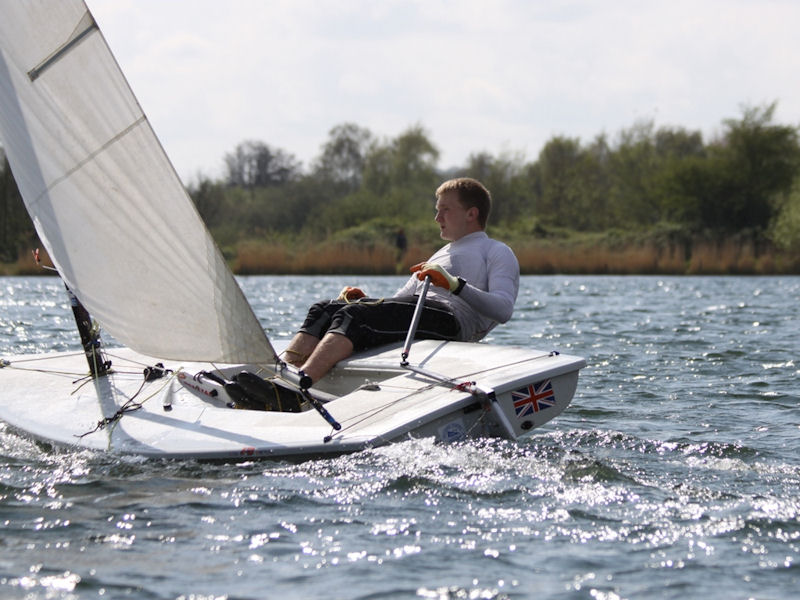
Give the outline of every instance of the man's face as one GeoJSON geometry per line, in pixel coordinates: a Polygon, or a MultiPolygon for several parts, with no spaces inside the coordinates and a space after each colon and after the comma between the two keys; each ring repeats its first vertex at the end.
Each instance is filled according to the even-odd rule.
{"type": "Polygon", "coordinates": [[[467,234],[477,230],[477,208],[465,209],[460,202],[456,191],[448,191],[439,196],[436,202],[436,213],[435,220],[440,225],[440,238],[450,241],[455,241],[467,234]]]}

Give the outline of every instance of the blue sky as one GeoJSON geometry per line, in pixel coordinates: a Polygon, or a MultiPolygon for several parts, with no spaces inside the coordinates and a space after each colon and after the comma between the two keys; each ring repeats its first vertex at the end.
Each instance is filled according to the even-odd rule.
{"type": "Polygon", "coordinates": [[[588,143],[601,132],[611,138],[641,120],[702,131],[707,141],[719,131],[723,119],[741,117],[741,108],[778,102],[776,117],[780,123],[800,125],[800,3],[789,0],[673,0],[669,2],[615,1],[479,0],[86,0],[180,175],[188,182],[198,174],[221,175],[224,155],[245,139],[259,140],[293,154],[307,166],[318,154],[332,126],[353,121],[381,137],[393,137],[412,125],[421,124],[441,153],[440,168],[464,164],[470,152],[510,153],[533,161],[549,138],[562,134],[588,143]]]}

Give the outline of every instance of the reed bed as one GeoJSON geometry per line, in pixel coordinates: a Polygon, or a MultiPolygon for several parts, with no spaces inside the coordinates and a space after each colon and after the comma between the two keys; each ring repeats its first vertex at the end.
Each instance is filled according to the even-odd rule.
{"type": "Polygon", "coordinates": [[[800,257],[778,252],[771,248],[759,252],[752,243],[739,243],[734,241],[714,242],[698,240],[686,245],[678,244],[657,245],[653,243],[631,244],[621,246],[597,245],[575,245],[532,242],[515,247],[522,273],[539,274],[613,274],[738,275],[800,274],[800,257]]]}
{"type": "Polygon", "coordinates": [[[232,268],[236,274],[352,274],[372,275],[407,273],[410,266],[427,258],[436,249],[431,246],[412,245],[402,254],[393,246],[386,244],[360,244],[341,242],[327,242],[289,247],[279,244],[256,241],[249,241],[240,244],[237,248],[235,257],[232,262],[232,268]]]}
{"type": "MultiPolygon", "coordinates": [[[[758,250],[753,243],[732,241],[715,242],[699,239],[692,242],[679,244],[658,244],[653,242],[617,244],[556,242],[545,240],[512,243],[523,274],[620,274],[625,275],[648,274],[702,275],[730,274],[755,275],[800,273],[800,257],[779,253],[772,248],[758,250]]],[[[361,245],[354,243],[327,243],[291,248],[264,242],[249,242],[239,246],[233,265],[235,272],[242,274],[341,274],[406,274],[411,266],[428,258],[437,249],[435,245],[411,245],[402,256],[392,246],[383,244],[361,245]]]]}
{"type": "MultiPolygon", "coordinates": [[[[519,241],[510,244],[516,253],[522,274],[610,274],[633,275],[647,274],[698,275],[749,275],[800,274],[800,254],[780,252],[772,247],[758,248],[752,243],[733,240],[715,241],[699,239],[684,244],[628,243],[624,244],[559,242],[548,240],[519,241]]],[[[370,275],[407,274],[411,266],[425,260],[433,254],[438,246],[434,244],[411,244],[402,255],[393,245],[382,243],[367,244],[351,242],[285,243],[250,240],[238,244],[229,254],[231,269],[238,274],[351,274],[370,275]]],[[[15,263],[0,263],[0,275],[28,275],[51,274],[35,264],[30,253],[25,253],[15,263]]],[[[42,264],[51,264],[43,251],[42,264]]]]}
{"type": "Polygon", "coordinates": [[[581,246],[529,243],[515,249],[522,273],[545,274],[565,273],[574,274],[632,274],[683,273],[685,269],[685,262],[678,248],[660,249],[650,244],[613,248],[606,246],[581,246]]]}
{"type": "Polygon", "coordinates": [[[7,276],[53,275],[53,271],[43,268],[42,264],[49,267],[53,265],[45,249],[43,247],[39,253],[41,264],[37,264],[35,260],[32,252],[25,251],[20,253],[16,261],[0,263],[0,275],[7,276]]]}

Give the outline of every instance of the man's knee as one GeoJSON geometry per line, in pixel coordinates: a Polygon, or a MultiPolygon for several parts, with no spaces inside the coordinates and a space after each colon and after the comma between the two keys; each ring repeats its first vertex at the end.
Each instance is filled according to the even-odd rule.
{"type": "Polygon", "coordinates": [[[363,349],[364,343],[363,336],[361,330],[362,321],[360,317],[361,311],[356,303],[341,308],[334,314],[328,332],[333,334],[337,334],[349,339],[355,349],[363,349]]]}
{"type": "Polygon", "coordinates": [[[324,336],[331,324],[332,312],[331,301],[325,300],[313,304],[309,309],[305,320],[299,331],[320,339],[324,336]]]}

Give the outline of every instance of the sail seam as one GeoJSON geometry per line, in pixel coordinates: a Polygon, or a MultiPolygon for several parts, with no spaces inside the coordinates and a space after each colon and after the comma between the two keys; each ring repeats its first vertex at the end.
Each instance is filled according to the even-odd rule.
{"type": "Polygon", "coordinates": [[[36,203],[52,189],[65,180],[104,151],[142,123],[146,121],[146,115],[142,116],[105,143],[99,148],[87,156],[59,177],[49,183],[44,191],[39,195],[34,203],[36,203]]]}
{"type": "Polygon", "coordinates": [[[89,14],[91,22],[85,29],[74,35],[65,43],[42,62],[27,73],[31,81],[35,81],[42,73],[59,60],[86,37],[91,32],[99,29],[96,23],[89,14]]]}

